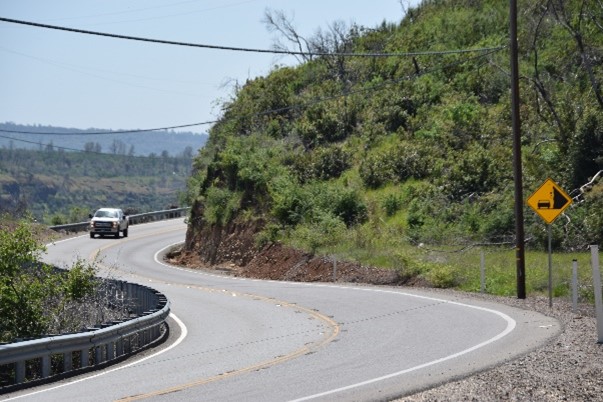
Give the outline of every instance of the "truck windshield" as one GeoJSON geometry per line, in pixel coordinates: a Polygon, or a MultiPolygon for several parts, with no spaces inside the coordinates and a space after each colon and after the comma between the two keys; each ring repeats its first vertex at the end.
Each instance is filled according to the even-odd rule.
{"type": "Polygon", "coordinates": [[[117,212],[113,211],[98,211],[95,213],[95,217],[102,217],[117,218],[117,212]]]}

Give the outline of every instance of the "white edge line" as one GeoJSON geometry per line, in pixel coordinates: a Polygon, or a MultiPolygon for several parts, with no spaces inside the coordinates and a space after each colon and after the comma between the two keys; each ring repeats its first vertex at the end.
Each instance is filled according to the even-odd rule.
{"type": "MultiPolygon", "coordinates": [[[[54,390],[96,378],[120,370],[139,364],[145,361],[158,356],[176,347],[187,337],[188,333],[187,327],[185,325],[175,314],[170,313],[170,317],[175,321],[180,328],[181,332],[180,336],[172,345],[153,354],[127,364],[100,372],[93,375],[82,378],[63,384],[13,397],[11,398],[1,400],[3,401],[10,401],[54,390]]],[[[65,239],[55,243],[63,242],[77,238],[78,237],[65,239]]],[[[173,246],[171,245],[162,249],[154,255],[156,256],[167,247],[173,246]]],[[[82,237],[84,236],[77,236],[82,237]]]]}
{"type": "Polygon", "coordinates": [[[481,343],[459,352],[400,371],[347,386],[316,394],[293,400],[291,402],[305,401],[326,396],[371,384],[409,373],[415,371],[453,359],[469,353],[497,341],[512,332],[516,326],[516,321],[504,313],[494,310],[482,307],[476,306],[429,297],[404,293],[399,293],[408,296],[422,298],[437,301],[443,301],[447,303],[489,312],[497,315],[504,319],[507,323],[505,330],[493,337],[481,343]]]}
{"type": "Polygon", "coordinates": [[[497,341],[509,334],[516,328],[516,321],[508,315],[496,310],[478,306],[432,297],[403,292],[399,292],[390,290],[367,288],[352,287],[327,284],[321,284],[298,282],[292,282],[243,278],[235,278],[227,276],[206,273],[197,271],[193,271],[161,262],[158,258],[159,254],[166,249],[182,242],[178,242],[167,246],[157,252],[154,257],[156,262],[167,267],[174,269],[197,273],[199,275],[223,278],[234,280],[247,281],[259,281],[285,283],[317,287],[322,287],[395,294],[405,296],[451,304],[483,311],[497,315],[507,322],[506,328],[501,332],[495,336],[483,342],[456,353],[400,371],[347,386],[293,400],[291,402],[305,401],[330,395],[382,381],[412,372],[456,358],[474,351],[497,341]]]}
{"type": "MultiPolygon", "coordinates": [[[[411,297],[447,303],[484,311],[497,315],[507,322],[506,328],[499,334],[481,343],[459,352],[403,370],[383,376],[316,394],[293,400],[290,402],[296,402],[305,401],[330,395],[389,379],[415,371],[453,359],[469,353],[497,341],[512,332],[516,326],[516,321],[504,313],[492,309],[431,297],[402,292],[398,292],[385,290],[342,286],[319,284],[312,284],[300,282],[290,282],[288,283],[302,284],[307,286],[337,288],[344,289],[389,293],[411,297]]],[[[154,357],[167,351],[178,345],[187,336],[187,330],[185,325],[175,315],[169,314],[180,326],[182,332],[180,338],[171,346],[159,352],[132,363],[88,377],[77,380],[72,382],[47,389],[5,400],[8,401],[52,390],[91,379],[99,377],[103,375],[132,366],[154,357]]],[[[165,247],[156,252],[154,256],[154,260],[161,265],[172,268],[181,270],[190,271],[178,267],[161,262],[158,257],[164,250],[182,242],[176,242],[165,247]]],[[[240,280],[260,281],[258,280],[243,278],[233,278],[226,276],[202,273],[198,273],[203,275],[240,280]]],[[[270,282],[283,282],[281,281],[267,281],[270,282]]],[[[66,241],[71,239],[61,240],[66,241]]]]}
{"type": "Polygon", "coordinates": [[[166,348],[153,354],[140,359],[122,366],[111,369],[105,370],[96,374],[82,378],[63,384],[48,388],[3,400],[4,401],[9,401],[31,396],[65,387],[99,377],[120,370],[131,367],[158,356],[178,346],[186,337],[188,333],[187,328],[179,318],[172,313],[170,313],[170,317],[180,326],[181,332],[180,336],[173,344],[166,348]]]}

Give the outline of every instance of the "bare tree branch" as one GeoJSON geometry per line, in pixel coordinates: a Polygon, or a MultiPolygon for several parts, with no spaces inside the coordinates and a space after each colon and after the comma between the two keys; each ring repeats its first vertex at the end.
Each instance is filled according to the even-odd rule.
{"type": "MultiPolygon", "coordinates": [[[[303,36],[299,35],[293,23],[292,17],[290,18],[281,10],[274,11],[267,8],[262,21],[265,25],[269,32],[276,32],[278,33],[295,47],[297,52],[306,53],[310,53],[310,47],[308,41],[303,36]]],[[[278,39],[276,39],[273,45],[273,50],[283,51],[287,51],[291,50],[278,39]]],[[[312,54],[304,55],[297,54],[293,56],[300,62],[308,61],[312,59],[312,54]]]]}

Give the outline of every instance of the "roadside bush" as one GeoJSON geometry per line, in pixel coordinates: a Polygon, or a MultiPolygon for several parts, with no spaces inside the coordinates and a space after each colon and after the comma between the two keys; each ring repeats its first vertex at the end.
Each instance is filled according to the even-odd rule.
{"type": "Polygon", "coordinates": [[[457,277],[455,268],[449,265],[444,265],[436,264],[431,267],[424,275],[425,279],[430,282],[433,287],[440,288],[450,288],[458,285],[457,281],[457,277]]]}
{"type": "MultiPolygon", "coordinates": [[[[35,337],[52,333],[60,333],[76,331],[86,326],[103,322],[98,320],[114,315],[108,310],[105,296],[99,294],[99,282],[95,276],[97,270],[94,264],[79,260],[74,264],[73,269],[65,272],[59,271],[38,261],[45,249],[35,237],[32,227],[26,222],[21,221],[13,229],[0,231],[0,342],[8,342],[21,338],[35,337]]],[[[123,312],[118,312],[118,316],[123,316],[123,312]]]]}
{"type": "Polygon", "coordinates": [[[400,196],[396,194],[389,194],[382,200],[382,207],[386,214],[386,216],[390,217],[396,214],[402,207],[402,200],[400,196]]]}
{"type": "Polygon", "coordinates": [[[13,230],[0,230],[0,341],[10,341],[18,337],[29,337],[44,333],[48,323],[48,319],[42,308],[42,301],[55,292],[55,284],[46,280],[50,268],[37,265],[37,260],[45,249],[36,241],[28,224],[21,221],[13,230]]]}
{"type": "Polygon", "coordinates": [[[345,189],[336,193],[335,196],[333,213],[345,223],[348,228],[356,224],[365,222],[368,217],[367,207],[357,191],[350,189],[345,189]]]}
{"type": "Polygon", "coordinates": [[[296,227],[291,236],[295,241],[293,245],[309,251],[310,253],[314,254],[322,247],[334,246],[346,233],[346,226],[341,219],[329,214],[321,213],[311,222],[302,224],[296,227]]]}
{"type": "Polygon", "coordinates": [[[271,213],[281,224],[293,226],[301,222],[307,212],[311,207],[310,201],[306,193],[301,186],[291,178],[286,176],[280,176],[273,179],[270,183],[268,187],[269,194],[272,202],[271,213]]]}
{"type": "Polygon", "coordinates": [[[478,145],[474,145],[463,151],[455,158],[451,158],[451,163],[446,175],[442,180],[448,194],[456,200],[460,200],[473,193],[482,194],[493,190],[500,181],[500,173],[497,167],[497,163],[488,152],[487,150],[478,145]]]}
{"type": "Polygon", "coordinates": [[[410,179],[420,179],[428,176],[430,172],[430,159],[426,153],[425,148],[413,143],[405,141],[394,145],[386,145],[368,153],[360,165],[359,172],[364,185],[370,188],[377,188],[387,183],[402,183],[410,179]]]}
{"type": "Polygon", "coordinates": [[[221,188],[212,186],[207,190],[205,200],[204,218],[208,223],[224,225],[229,221],[240,208],[241,194],[221,188]]]}
{"type": "Polygon", "coordinates": [[[351,166],[351,161],[350,154],[339,146],[328,146],[326,147],[320,147],[313,151],[304,152],[292,160],[292,169],[301,183],[307,183],[317,179],[322,180],[328,180],[340,177],[342,173],[351,166]]]}

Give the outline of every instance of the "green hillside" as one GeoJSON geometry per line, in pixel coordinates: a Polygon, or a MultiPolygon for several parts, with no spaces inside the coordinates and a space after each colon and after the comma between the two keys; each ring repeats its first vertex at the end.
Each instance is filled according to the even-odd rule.
{"type": "MultiPolygon", "coordinates": [[[[232,235],[233,228],[254,226],[256,245],[278,242],[318,253],[335,254],[373,265],[392,266],[392,255],[410,245],[454,250],[480,244],[514,245],[512,145],[508,35],[508,2],[493,0],[431,0],[410,11],[399,24],[386,24],[373,28],[335,25],[307,41],[310,51],[333,53],[309,58],[297,67],[277,68],[267,76],[248,81],[223,108],[223,118],[211,129],[208,143],[194,162],[195,170],[188,183],[188,198],[193,208],[187,246],[192,253],[200,244],[220,243],[219,233],[232,235]],[[409,53],[393,57],[349,57],[349,53],[409,53]],[[447,52],[462,49],[474,49],[470,52],[447,52]]],[[[552,0],[548,1],[519,1],[522,143],[524,192],[527,198],[549,176],[573,196],[603,167],[603,53],[603,12],[594,2],[552,0]]],[[[572,250],[603,242],[603,185],[601,180],[582,195],[553,226],[555,249],[572,250]]],[[[546,234],[544,223],[526,205],[525,224],[528,249],[544,249],[546,234]]]]}

